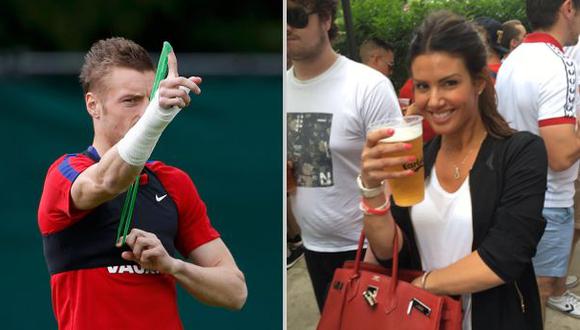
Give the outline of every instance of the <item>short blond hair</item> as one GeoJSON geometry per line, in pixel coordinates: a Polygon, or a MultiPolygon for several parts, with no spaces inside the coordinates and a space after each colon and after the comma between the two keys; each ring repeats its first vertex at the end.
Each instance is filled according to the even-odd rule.
{"type": "Polygon", "coordinates": [[[140,72],[151,71],[156,71],[152,59],[144,48],[132,41],[121,37],[114,37],[108,39],[100,40],[94,43],[84,58],[84,62],[79,77],[84,93],[91,91],[97,88],[101,79],[107,75],[115,67],[122,67],[136,70],[140,72]]]}

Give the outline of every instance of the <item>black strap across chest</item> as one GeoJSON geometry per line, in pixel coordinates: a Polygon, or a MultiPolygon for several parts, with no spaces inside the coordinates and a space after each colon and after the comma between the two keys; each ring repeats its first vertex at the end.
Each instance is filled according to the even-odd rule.
{"type": "MultiPolygon", "coordinates": [[[[93,210],[85,217],[63,230],[42,237],[45,257],[50,274],[54,274],[67,271],[108,266],[135,264],[121,258],[121,253],[128,248],[116,248],[115,241],[117,228],[119,224],[121,212],[126,193],[122,193],[113,199],[99,206],[93,210]]],[[[145,167],[143,172],[148,178],[147,183],[140,186],[137,194],[133,219],[132,227],[155,233],[171,256],[175,255],[175,241],[178,225],[178,211],[175,203],[168,194],[161,182],[152,171],[145,167]]],[[[96,155],[89,149],[82,154],[98,162],[98,154],[96,155]]]]}

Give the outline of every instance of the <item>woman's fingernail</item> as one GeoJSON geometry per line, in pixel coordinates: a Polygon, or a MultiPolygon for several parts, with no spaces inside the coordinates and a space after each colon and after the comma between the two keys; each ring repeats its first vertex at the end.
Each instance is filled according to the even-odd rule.
{"type": "Polygon", "coordinates": [[[412,147],[412,144],[405,144],[405,149],[409,150],[412,149],[413,145],[412,147]]]}

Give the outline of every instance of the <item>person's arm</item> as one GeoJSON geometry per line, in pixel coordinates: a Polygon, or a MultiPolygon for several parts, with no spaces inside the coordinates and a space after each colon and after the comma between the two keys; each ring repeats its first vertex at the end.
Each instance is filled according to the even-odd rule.
{"type": "Polygon", "coordinates": [[[364,257],[363,258],[363,262],[372,264],[379,265],[379,263],[374,254],[370,248],[368,248],[365,253],[364,257]]]}
{"type": "Polygon", "coordinates": [[[580,102],[580,96],[575,87],[570,89],[569,82],[572,78],[568,73],[576,71],[573,65],[565,64],[563,70],[553,70],[550,72],[540,71],[538,90],[538,98],[537,102],[538,108],[538,119],[539,135],[543,138],[547,150],[549,167],[554,171],[563,171],[569,168],[577,161],[580,156],[580,138],[575,130],[576,123],[575,112],[576,103],[570,101],[574,99],[576,102],[580,102]]]}
{"type": "Polygon", "coordinates": [[[287,214],[287,238],[293,239],[300,235],[301,231],[296,219],[292,210],[292,205],[290,199],[288,195],[286,207],[287,206],[286,216],[287,214]]]}
{"type": "Polygon", "coordinates": [[[188,105],[190,101],[188,93],[184,88],[191,90],[197,94],[202,93],[197,85],[202,82],[200,77],[183,78],[178,76],[176,55],[171,51],[168,58],[168,77],[160,83],[157,97],[152,100],[141,118],[127,133],[124,138],[103,154],[100,161],[88,168],[79,175],[71,187],[71,199],[75,207],[79,210],[87,210],[92,209],[105,202],[112,199],[127,189],[141,171],[145,163],[151,154],[156,143],[164,129],[175,116],[180,109],[188,105]]]}
{"type": "Polygon", "coordinates": [[[575,125],[576,121],[567,124],[561,124],[539,127],[540,134],[544,140],[547,150],[549,167],[554,171],[562,171],[567,169],[573,165],[580,157],[580,137],[578,131],[575,130],[575,125]]]}
{"type": "Polygon", "coordinates": [[[247,296],[247,289],[244,275],[238,268],[229,250],[221,239],[218,238],[199,247],[190,253],[189,258],[193,263],[178,260],[176,271],[172,274],[183,287],[193,296],[199,300],[209,305],[223,307],[238,310],[244,306],[247,296]]]}
{"type": "MultiPolygon", "coordinates": [[[[482,291],[499,285],[517,280],[524,269],[528,267],[536,251],[536,247],[543,233],[545,222],[542,215],[547,173],[547,157],[543,141],[537,137],[532,139],[528,138],[523,145],[512,148],[506,159],[503,188],[498,206],[494,213],[495,220],[477,250],[445,268],[434,270],[428,275],[424,285],[427,290],[439,294],[452,295],[482,291]]],[[[414,285],[421,287],[421,276],[413,281],[414,285]]]]}
{"type": "Polygon", "coordinates": [[[128,189],[128,188],[142,169],[144,164],[138,166],[134,166],[126,162],[120,157],[116,146],[114,146],[103,154],[100,161],[91,166],[81,173],[73,183],[71,189],[71,199],[76,209],[83,210],[87,210],[92,209],[105,202],[112,199],[120,193],[128,189]]]}
{"type": "Polygon", "coordinates": [[[247,290],[244,275],[238,268],[229,250],[221,239],[217,238],[194,249],[189,255],[187,261],[171,257],[155,234],[146,232],[138,229],[133,229],[127,237],[127,245],[131,248],[131,252],[126,251],[121,254],[124,259],[136,262],[146,269],[157,270],[162,273],[174,276],[178,283],[188,291],[193,297],[206,304],[235,310],[239,310],[244,306],[247,296],[247,290]]]}
{"type": "MultiPolygon", "coordinates": [[[[476,250],[469,255],[452,264],[447,267],[440,269],[431,271],[428,275],[425,281],[425,289],[433,293],[440,295],[458,295],[458,294],[479,292],[505,283],[500,277],[490,269],[481,258],[476,250]]],[[[418,277],[411,284],[420,287],[422,286],[422,277],[418,277]]]]}
{"type": "MultiPolygon", "coordinates": [[[[389,260],[392,258],[393,250],[393,241],[395,228],[397,229],[398,237],[398,247],[400,252],[404,242],[404,240],[401,229],[396,224],[390,211],[387,214],[382,216],[376,215],[364,215],[363,220],[365,234],[370,247],[370,248],[366,254],[373,254],[372,258],[369,257],[370,261],[383,260],[389,260]]],[[[385,201],[385,195],[381,194],[380,196],[366,200],[367,205],[374,208],[380,207],[385,201]]]]}
{"type": "MultiPolygon", "coordinates": [[[[369,132],[362,152],[361,161],[361,180],[364,187],[370,189],[381,186],[384,181],[388,179],[408,176],[417,174],[411,170],[396,172],[388,172],[384,171],[385,168],[393,166],[401,165],[407,162],[415,160],[415,156],[388,157],[389,153],[397,152],[410,149],[410,144],[404,143],[379,143],[380,140],[391,136],[395,133],[392,128],[376,130],[369,132]]],[[[403,247],[404,241],[401,229],[395,224],[394,219],[390,211],[384,215],[378,215],[364,214],[363,221],[365,234],[376,259],[383,260],[392,259],[394,230],[397,229],[398,237],[399,250],[403,247]]],[[[383,189],[382,193],[375,197],[369,198],[365,198],[365,203],[372,208],[377,208],[385,204],[387,195],[390,195],[387,189],[383,189]]]]}
{"type": "Polygon", "coordinates": [[[294,239],[300,235],[301,231],[297,221],[292,210],[291,196],[296,194],[297,185],[294,177],[293,168],[293,164],[291,161],[287,161],[286,174],[287,181],[286,190],[287,197],[286,202],[286,218],[287,226],[286,225],[287,232],[287,239],[294,239]]]}

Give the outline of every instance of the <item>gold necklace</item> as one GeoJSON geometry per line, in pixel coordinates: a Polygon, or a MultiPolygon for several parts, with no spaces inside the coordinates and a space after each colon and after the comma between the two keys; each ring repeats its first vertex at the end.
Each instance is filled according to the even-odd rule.
{"type": "Polygon", "coordinates": [[[483,143],[483,141],[487,135],[487,131],[483,136],[480,143],[471,148],[466,155],[459,165],[455,164],[453,166],[453,178],[457,180],[461,178],[460,166],[463,166],[465,163],[470,154],[479,146],[483,143]]]}
{"type": "Polygon", "coordinates": [[[456,163],[454,166],[454,173],[453,175],[454,179],[459,180],[461,177],[460,168],[459,166],[462,166],[463,166],[468,157],[474,149],[473,147],[467,154],[464,158],[458,167],[456,163]]]}

